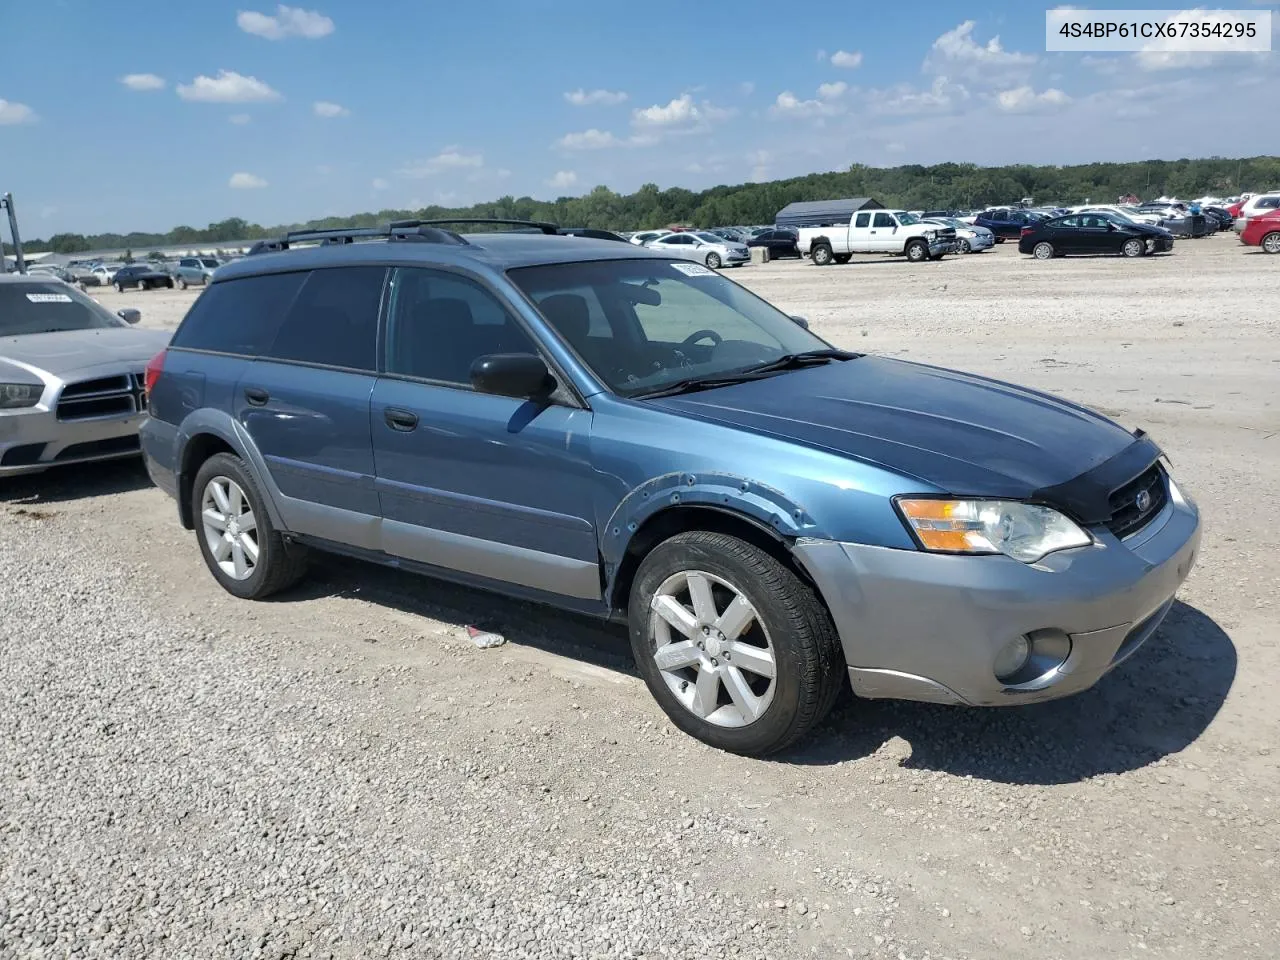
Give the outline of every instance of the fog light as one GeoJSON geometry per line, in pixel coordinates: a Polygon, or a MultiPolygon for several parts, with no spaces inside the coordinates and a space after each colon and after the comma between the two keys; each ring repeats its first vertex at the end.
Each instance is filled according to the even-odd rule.
{"type": "Polygon", "coordinates": [[[1026,636],[1018,636],[1007,644],[999,653],[995,659],[994,670],[996,678],[1002,682],[1008,682],[1019,674],[1027,664],[1032,652],[1032,644],[1026,636]]]}

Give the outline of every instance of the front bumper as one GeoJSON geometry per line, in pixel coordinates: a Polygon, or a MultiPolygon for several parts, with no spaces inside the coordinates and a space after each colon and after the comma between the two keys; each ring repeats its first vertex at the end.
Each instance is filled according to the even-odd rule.
{"type": "Polygon", "coordinates": [[[840,635],[854,692],[859,696],[986,706],[1021,704],[1058,698],[1086,689],[1138,649],[1157,629],[1194,562],[1200,539],[1200,516],[1193,502],[1171,492],[1170,502],[1151,523],[1123,542],[1104,530],[1093,530],[1098,542],[1094,546],[1058,552],[1031,566],[1003,556],[954,556],[819,540],[799,540],[794,551],[826,600],[840,635]],[[993,669],[997,655],[1012,639],[1027,635],[1069,637],[1069,653],[1038,676],[1011,686],[997,680],[993,669]]]}
{"type": "Polygon", "coordinates": [[[141,451],[138,438],[139,427],[147,417],[142,413],[106,418],[71,421],[59,421],[53,411],[37,410],[13,415],[0,416],[0,477],[42,472],[52,466],[110,460],[139,455],[141,451]]]}

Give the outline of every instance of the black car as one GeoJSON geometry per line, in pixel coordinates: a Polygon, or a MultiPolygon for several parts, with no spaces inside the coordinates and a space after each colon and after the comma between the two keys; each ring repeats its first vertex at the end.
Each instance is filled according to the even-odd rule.
{"type": "Polygon", "coordinates": [[[792,230],[779,228],[766,230],[750,238],[745,244],[749,247],[767,247],[770,259],[791,258],[799,258],[801,254],[797,245],[798,241],[798,234],[792,230]]]}
{"type": "Polygon", "coordinates": [[[174,281],[171,275],[148,264],[131,264],[121,268],[115,273],[113,284],[119,292],[136,287],[140,289],[148,289],[160,287],[173,288],[174,281]]]}
{"type": "Polygon", "coordinates": [[[1162,228],[1097,213],[1090,213],[1051,218],[1024,228],[1019,239],[1019,252],[1032,255],[1041,260],[1072,254],[1119,254],[1129,258],[1173,250],[1172,233],[1162,228]]]}

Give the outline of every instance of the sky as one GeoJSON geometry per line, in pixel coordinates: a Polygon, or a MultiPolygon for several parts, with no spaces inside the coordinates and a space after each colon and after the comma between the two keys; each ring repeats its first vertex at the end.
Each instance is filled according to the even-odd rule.
{"type": "MultiPolygon", "coordinates": [[[[1280,153],[1275,107],[1280,54],[1046,53],[1044,6],[1021,1],[974,3],[830,3],[817,8],[772,2],[641,4],[571,0],[488,0],[484,4],[411,0],[301,0],[301,6],[212,0],[163,6],[124,2],[108,10],[95,0],[0,1],[0,191],[13,191],[24,235],[168,230],[237,216],[266,226],[379,209],[468,204],[508,194],[546,199],[584,194],[600,183],[624,194],[647,182],[692,189],[869,165],[944,162],[1052,164],[1280,153]]],[[[1235,8],[1276,9],[1275,5],[1233,0],[1235,8]]],[[[1127,0],[1125,8],[1170,6],[1127,0]]]]}

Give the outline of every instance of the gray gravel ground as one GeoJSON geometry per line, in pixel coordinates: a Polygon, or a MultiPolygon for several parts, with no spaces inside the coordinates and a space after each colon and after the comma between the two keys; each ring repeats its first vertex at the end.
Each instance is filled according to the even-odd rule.
{"type": "MultiPolygon", "coordinates": [[[[875,258],[825,270],[788,262],[731,273],[840,344],[977,370],[1061,393],[1153,431],[1206,514],[1204,553],[1165,628],[1142,652],[1093,690],[1063,702],[996,712],[846,700],[812,740],[772,763],[721,755],[675,732],[630,670],[621,634],[519,604],[346,561],[326,561],[309,583],[271,603],[245,604],[217,590],[168,501],[133,463],[0,483],[0,957],[562,957],[1187,958],[1273,958],[1280,940],[1278,857],[1277,565],[1270,508],[1280,467],[1280,323],[1273,308],[1278,264],[1223,237],[1179,244],[1176,255],[1149,260],[1022,261],[1011,249],[919,266],[875,258]],[[464,624],[500,628],[510,643],[482,652],[465,639],[464,624]]],[[[103,294],[104,304],[142,306],[146,323],[172,327],[193,294],[103,294]]]]}

